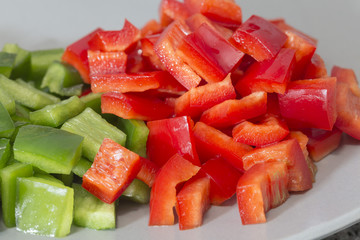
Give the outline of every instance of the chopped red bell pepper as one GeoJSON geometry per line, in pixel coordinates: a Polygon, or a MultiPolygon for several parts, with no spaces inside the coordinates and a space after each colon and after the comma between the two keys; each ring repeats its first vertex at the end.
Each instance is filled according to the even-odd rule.
{"type": "Polygon", "coordinates": [[[281,162],[267,162],[254,165],[239,179],[236,192],[239,211],[242,222],[243,225],[250,224],[262,223],[266,222],[266,217],[265,213],[271,209],[280,205],[288,199],[289,195],[287,188],[288,182],[288,172],[285,164],[281,162]]]}
{"type": "Polygon", "coordinates": [[[194,181],[190,180],[186,183],[176,197],[176,211],[178,216],[179,222],[179,229],[182,230],[192,229],[198,227],[202,225],[203,216],[205,212],[209,209],[210,205],[209,197],[210,193],[210,179],[206,177],[205,177],[194,180],[194,181]]]}
{"type": "Polygon", "coordinates": [[[244,170],[242,157],[253,148],[248,145],[236,142],[232,138],[220,131],[201,122],[197,122],[193,129],[196,147],[198,153],[201,161],[203,163],[212,158],[219,156],[226,160],[230,164],[241,172],[245,171],[244,170]]]}
{"type": "Polygon", "coordinates": [[[153,71],[151,72],[142,72],[134,73],[102,74],[98,74],[91,76],[91,88],[94,93],[101,92],[107,92],[111,91],[124,93],[129,92],[143,92],[150,89],[158,89],[160,86],[160,82],[165,82],[167,77],[168,77],[168,73],[163,71],[153,71]]]}
{"type": "Polygon", "coordinates": [[[174,225],[174,216],[173,209],[176,204],[176,186],[180,183],[188,180],[198,172],[200,168],[179,155],[176,154],[167,161],[159,171],[156,177],[156,180],[151,190],[150,199],[150,208],[149,225],[174,225]]]}
{"type": "Polygon", "coordinates": [[[242,11],[239,5],[237,5],[234,1],[228,0],[185,0],[184,2],[187,7],[192,14],[200,13],[207,17],[213,21],[230,28],[237,28],[242,22],[242,11]]]}
{"type": "Polygon", "coordinates": [[[233,34],[233,32],[232,30],[221,25],[217,23],[212,21],[208,18],[203,15],[204,14],[198,13],[196,13],[194,14],[188,18],[186,20],[187,25],[190,27],[191,31],[196,31],[201,25],[205,23],[206,24],[211,28],[216,31],[220,33],[221,36],[228,40],[233,34]]]}
{"type": "Polygon", "coordinates": [[[283,94],[285,93],[287,85],[291,78],[295,61],[295,51],[291,49],[282,48],[279,52],[274,58],[260,62],[256,62],[249,67],[245,73],[245,76],[238,81],[235,87],[237,91],[243,96],[249,95],[250,93],[258,91],[264,91],[270,93],[274,93],[272,92],[283,94]]]}
{"type": "Polygon", "coordinates": [[[146,23],[141,29],[141,36],[142,38],[146,37],[150,35],[156,34],[161,32],[163,29],[161,25],[157,20],[153,19],[152,19],[147,22],[146,23]]]}
{"type": "Polygon", "coordinates": [[[73,66],[80,74],[82,78],[85,83],[90,83],[89,76],[89,71],[88,54],[87,52],[89,48],[89,44],[88,43],[91,38],[98,32],[103,30],[100,27],[92,32],[75,42],[68,46],[63,54],[62,59],[62,61],[66,62],[73,66]]]}
{"type": "Polygon", "coordinates": [[[357,79],[353,70],[340,67],[336,66],[332,68],[331,76],[337,77],[336,96],[337,119],[335,125],[335,126],[347,134],[357,139],[360,139],[360,89],[358,85],[357,79]]]}
{"type": "Polygon", "coordinates": [[[224,202],[229,199],[235,194],[236,190],[236,186],[238,181],[242,174],[241,172],[236,169],[225,160],[220,157],[216,157],[205,162],[201,167],[201,168],[196,176],[202,177],[207,176],[210,180],[210,203],[214,205],[220,205],[224,202]]]}
{"type": "Polygon", "coordinates": [[[145,158],[141,157],[140,156],[141,166],[141,167],[136,177],[138,179],[142,181],[148,185],[150,188],[154,184],[155,178],[159,168],[155,163],[145,158]]]}
{"type": "Polygon", "coordinates": [[[200,162],[196,151],[192,129],[193,127],[193,123],[190,117],[184,116],[182,117],[178,117],[153,121],[149,121],[147,125],[149,129],[149,132],[147,144],[147,154],[150,160],[154,162],[159,166],[163,166],[170,157],[177,153],[194,164],[200,166],[200,162]]]}
{"type": "Polygon", "coordinates": [[[258,147],[278,142],[285,138],[289,134],[289,130],[286,124],[280,117],[270,114],[266,114],[259,119],[259,122],[254,123],[250,121],[244,121],[235,126],[232,132],[233,138],[235,141],[243,143],[249,145],[258,147]]]}
{"type": "Polygon", "coordinates": [[[289,82],[286,93],[282,95],[278,95],[281,114],[287,121],[289,128],[295,129],[306,128],[318,128],[326,130],[331,130],[335,122],[337,116],[336,107],[336,78],[324,78],[308,80],[300,80],[289,82]]]}
{"type": "Polygon", "coordinates": [[[237,29],[230,40],[234,45],[243,52],[250,55],[258,61],[265,61],[263,60],[274,58],[283,46],[287,40],[287,36],[278,28],[270,22],[256,15],[253,15],[237,29]]]}
{"type": "Polygon", "coordinates": [[[123,147],[119,144],[110,139],[104,139],[104,140],[98,152],[90,169],[84,174],[82,186],[88,191],[104,202],[111,203],[115,201],[133,180],[139,172],[141,163],[140,162],[140,157],[135,153],[123,147]]]}
{"type": "Polygon", "coordinates": [[[270,21],[274,24],[284,32],[288,37],[286,42],[284,46],[286,48],[292,49],[296,51],[295,56],[296,57],[293,74],[293,80],[303,79],[305,70],[309,64],[311,59],[314,54],[317,47],[317,40],[296,29],[289,25],[282,19],[274,21],[270,21]]]}
{"type": "Polygon", "coordinates": [[[179,116],[186,115],[194,118],[198,117],[206,110],[226,100],[230,99],[234,99],[236,96],[235,90],[231,82],[230,75],[223,80],[223,81],[215,83],[202,85],[191,89],[181,96],[175,100],[175,114],[179,116]]]}
{"type": "Polygon", "coordinates": [[[327,68],[326,68],[324,60],[321,57],[321,56],[315,53],[312,57],[310,62],[305,70],[304,79],[308,79],[323,78],[328,77],[327,68]]]}
{"type": "Polygon", "coordinates": [[[88,50],[88,58],[90,75],[90,79],[91,79],[92,75],[99,74],[107,74],[120,73],[124,73],[126,69],[127,55],[125,52],[105,52],[88,50]]]}
{"type": "Polygon", "coordinates": [[[264,92],[255,92],[241,99],[227,100],[212,107],[204,112],[199,120],[211,126],[219,128],[223,128],[232,126],[244,120],[253,118],[261,115],[266,113],[267,101],[267,94],[264,92]]]}
{"type": "Polygon", "coordinates": [[[340,144],[342,136],[342,132],[338,128],[334,127],[332,131],[328,131],[320,129],[310,129],[302,130],[304,134],[306,134],[309,139],[307,146],[311,159],[315,161],[315,162],[319,161],[332,152],[338,148],[340,144]]]}
{"type": "Polygon", "coordinates": [[[209,24],[204,23],[192,33],[184,37],[183,41],[179,46],[177,50],[178,55],[207,82],[211,83],[221,81],[231,72],[237,67],[244,54],[244,53],[233,46],[217,31],[212,28],[209,24]]]}
{"type": "Polygon", "coordinates": [[[297,140],[295,139],[288,139],[290,140],[285,140],[278,143],[267,146],[261,148],[257,148],[247,153],[243,157],[243,165],[245,170],[249,169],[253,166],[260,163],[266,162],[277,161],[284,162],[287,164],[289,173],[289,180],[288,191],[304,191],[312,188],[312,175],[305,158],[302,150],[297,140]]]}
{"type": "Polygon", "coordinates": [[[190,12],[189,12],[188,8],[185,7],[184,3],[176,0],[162,0],[160,4],[159,14],[160,16],[160,24],[163,28],[164,27],[168,26],[172,22],[177,19],[181,19],[184,20],[190,16],[190,12]]]}
{"type": "Polygon", "coordinates": [[[154,34],[156,35],[147,35],[149,36],[143,38],[140,40],[141,44],[142,55],[144,58],[144,60],[147,60],[151,66],[155,69],[160,70],[165,70],[165,69],[161,62],[159,58],[156,54],[154,48],[156,42],[159,38],[160,35],[158,34],[154,34]]]}
{"type": "Polygon", "coordinates": [[[108,92],[101,95],[101,107],[102,113],[110,113],[126,119],[136,119],[148,121],[166,118],[173,115],[173,107],[169,106],[163,101],[157,98],[141,95],[134,93],[128,93],[108,92]]]}
{"type": "Polygon", "coordinates": [[[176,50],[179,44],[182,40],[189,32],[189,28],[184,21],[177,20],[172,23],[161,33],[160,37],[156,43],[154,49],[159,58],[163,65],[175,79],[181,83],[185,88],[190,89],[199,85],[201,78],[176,54],[176,50]]]}
{"type": "Polygon", "coordinates": [[[125,20],[124,25],[122,30],[116,31],[99,31],[95,34],[92,37],[89,41],[89,45],[91,50],[112,51],[124,51],[128,49],[128,48],[139,40],[141,36],[141,31],[137,28],[126,19],[125,20]]]}

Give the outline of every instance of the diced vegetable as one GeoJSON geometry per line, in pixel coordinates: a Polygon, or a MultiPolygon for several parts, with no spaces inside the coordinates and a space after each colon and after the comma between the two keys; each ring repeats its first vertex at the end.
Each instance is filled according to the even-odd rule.
{"type": "Polygon", "coordinates": [[[144,204],[149,203],[150,197],[150,187],[145,183],[140,180],[135,178],[122,194],[121,197],[121,199],[125,199],[142,204],[144,204]]]}
{"type": "Polygon", "coordinates": [[[0,138],[0,169],[4,168],[6,166],[11,154],[11,151],[10,140],[5,138],[0,138]]]}
{"type": "Polygon", "coordinates": [[[0,102],[5,108],[10,115],[13,115],[15,112],[15,101],[12,96],[9,95],[4,89],[0,88],[0,102]]]}
{"type": "Polygon", "coordinates": [[[0,74],[2,74],[7,77],[10,77],[14,64],[15,64],[16,54],[4,52],[0,52],[0,74]]]}
{"type": "Polygon", "coordinates": [[[80,177],[84,177],[83,176],[90,167],[91,167],[92,163],[92,162],[82,157],[81,157],[77,163],[76,163],[72,169],[72,172],[76,175],[80,177]]]}
{"type": "Polygon", "coordinates": [[[13,135],[15,128],[14,122],[4,106],[3,106],[1,102],[0,103],[0,138],[9,138],[13,135]]]}
{"type": "Polygon", "coordinates": [[[16,56],[13,68],[11,72],[10,79],[15,79],[20,78],[27,79],[30,71],[30,66],[31,56],[30,52],[18,46],[17,44],[8,43],[3,46],[2,52],[3,51],[8,53],[12,53],[17,55],[16,56]]]}

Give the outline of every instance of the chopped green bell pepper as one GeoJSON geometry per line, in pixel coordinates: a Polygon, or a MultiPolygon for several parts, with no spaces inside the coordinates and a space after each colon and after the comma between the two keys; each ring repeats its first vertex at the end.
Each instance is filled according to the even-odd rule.
{"type": "Polygon", "coordinates": [[[15,159],[21,162],[29,163],[48,173],[70,174],[73,167],[80,158],[83,139],[81,136],[62,130],[45,126],[33,125],[27,125],[20,128],[15,140],[13,147],[15,159]]]}
{"type": "Polygon", "coordinates": [[[31,59],[30,52],[21,48],[16,44],[12,44],[8,43],[4,45],[3,50],[4,52],[16,54],[15,62],[10,76],[11,79],[16,79],[18,78],[27,79],[29,74],[30,68],[30,63],[31,59]]]}
{"type": "Polygon", "coordinates": [[[17,185],[16,212],[16,226],[18,230],[28,233],[53,237],[63,237],[70,233],[70,230],[73,218],[74,194],[73,189],[50,180],[34,177],[27,178],[17,178],[17,185]]]}
{"type": "Polygon", "coordinates": [[[4,168],[6,165],[10,157],[11,153],[11,149],[10,140],[5,138],[1,138],[0,141],[0,169],[4,168]]]}
{"type": "Polygon", "coordinates": [[[7,77],[10,77],[13,67],[15,63],[16,54],[4,52],[0,52],[0,74],[2,74],[7,77]]]}
{"type": "Polygon", "coordinates": [[[0,102],[0,138],[10,138],[14,132],[15,130],[15,126],[13,121],[11,117],[5,107],[0,102]]]}
{"type": "Polygon", "coordinates": [[[138,179],[134,179],[133,181],[126,189],[122,194],[120,198],[122,199],[126,199],[131,201],[143,204],[149,203],[150,197],[150,190],[151,190],[149,186],[140,180],[138,179]]]}
{"type": "Polygon", "coordinates": [[[90,167],[91,167],[92,163],[92,162],[88,160],[83,157],[81,157],[77,163],[75,165],[72,170],[72,172],[76,175],[80,177],[84,177],[83,176],[90,167]]]}
{"type": "Polygon", "coordinates": [[[4,89],[0,88],[0,101],[6,109],[10,115],[13,115],[15,112],[15,101],[4,89]]]}

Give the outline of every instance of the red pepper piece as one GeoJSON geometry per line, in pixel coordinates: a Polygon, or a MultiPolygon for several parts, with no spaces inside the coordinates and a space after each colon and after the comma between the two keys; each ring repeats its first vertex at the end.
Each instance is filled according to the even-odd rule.
{"type": "Polygon", "coordinates": [[[110,91],[126,93],[127,92],[142,92],[151,89],[156,89],[160,87],[160,82],[163,81],[162,79],[168,76],[167,72],[161,71],[154,71],[152,72],[144,72],[132,73],[126,74],[128,73],[108,74],[98,74],[91,76],[92,81],[91,84],[92,91],[96,93],[99,92],[108,92],[110,91]]]}
{"type": "Polygon", "coordinates": [[[286,42],[284,46],[286,48],[292,49],[296,51],[295,56],[296,59],[293,74],[293,80],[303,79],[305,70],[310,63],[311,59],[314,54],[317,47],[317,40],[296,29],[289,25],[282,19],[279,20],[271,21],[274,24],[284,32],[288,37],[286,42]]]}
{"type": "Polygon", "coordinates": [[[234,141],[232,138],[220,131],[201,122],[197,122],[193,130],[196,147],[198,153],[200,158],[201,162],[205,163],[204,162],[217,156],[221,157],[234,167],[241,172],[244,172],[242,157],[253,148],[248,145],[244,144],[234,141]]]}
{"type": "Polygon", "coordinates": [[[238,92],[243,96],[249,95],[250,93],[258,91],[264,91],[270,93],[277,93],[284,94],[288,83],[290,81],[295,61],[295,51],[291,49],[282,48],[275,58],[274,58],[260,62],[256,62],[250,66],[246,72],[245,71],[245,76],[238,81],[235,87],[238,92]]]}
{"type": "Polygon", "coordinates": [[[154,184],[155,178],[159,168],[155,163],[145,158],[141,157],[140,156],[141,166],[141,167],[136,177],[138,179],[142,181],[148,185],[150,188],[154,184]]]}
{"type": "Polygon", "coordinates": [[[162,0],[160,4],[160,11],[159,16],[160,14],[160,23],[162,27],[164,27],[168,26],[172,22],[177,19],[180,19],[185,20],[188,16],[189,18],[190,14],[189,10],[185,7],[184,3],[176,0],[162,0]]]}
{"type": "Polygon", "coordinates": [[[140,40],[141,44],[142,55],[149,63],[154,69],[162,70],[166,70],[165,69],[161,62],[159,58],[156,54],[154,48],[156,42],[159,38],[160,35],[158,34],[154,34],[156,35],[150,35],[140,40]]]}
{"type": "Polygon", "coordinates": [[[116,31],[100,31],[93,35],[93,37],[89,40],[90,50],[113,51],[124,51],[128,49],[128,48],[139,40],[141,36],[141,31],[132,24],[126,19],[125,20],[124,25],[122,30],[116,31]]]}
{"type": "Polygon", "coordinates": [[[304,78],[304,79],[308,79],[323,78],[328,77],[327,71],[324,60],[319,55],[315,53],[312,58],[305,71],[304,78]]]}
{"type": "Polygon", "coordinates": [[[234,45],[243,52],[248,54],[254,58],[258,61],[265,61],[263,60],[274,58],[283,46],[287,40],[287,36],[279,29],[275,25],[264,19],[255,15],[253,15],[237,29],[230,40],[234,45]]]}
{"type": "Polygon", "coordinates": [[[289,174],[289,180],[288,191],[304,191],[312,188],[312,175],[305,158],[302,150],[297,140],[295,139],[290,139],[271,145],[260,148],[257,148],[248,153],[243,156],[244,169],[247,170],[256,164],[265,162],[278,161],[287,163],[289,174]]]}
{"type": "Polygon", "coordinates": [[[176,153],[175,155],[171,157],[159,171],[156,177],[155,182],[151,190],[150,199],[150,208],[149,225],[174,225],[174,219],[173,208],[176,204],[176,186],[180,183],[186,181],[196,174],[200,168],[200,167],[194,165],[176,153]]]}
{"type": "Polygon", "coordinates": [[[295,129],[306,128],[318,128],[326,130],[331,130],[335,122],[337,116],[336,107],[336,78],[324,78],[308,80],[300,80],[289,82],[286,93],[282,95],[278,95],[281,114],[287,121],[289,128],[295,129]]]}
{"type": "Polygon", "coordinates": [[[210,203],[214,205],[220,205],[224,202],[229,199],[235,194],[236,190],[236,186],[238,181],[242,174],[241,172],[236,169],[226,161],[220,157],[216,157],[218,158],[211,159],[207,161],[202,165],[198,175],[203,176],[207,176],[210,180],[210,203]]]}
{"type": "Polygon", "coordinates": [[[104,140],[98,152],[90,169],[84,174],[82,186],[88,191],[104,202],[111,203],[117,199],[137,175],[140,169],[140,158],[138,155],[123,147],[119,144],[110,139],[104,139],[104,140]]]}
{"type": "Polygon", "coordinates": [[[186,115],[192,117],[199,117],[202,113],[204,111],[226,100],[230,99],[234,99],[236,96],[235,90],[231,82],[230,75],[222,81],[211,84],[207,84],[200,86],[191,89],[181,96],[175,101],[175,111],[176,115],[186,115]]]}
{"type": "Polygon", "coordinates": [[[218,23],[224,26],[232,28],[237,28],[242,22],[242,11],[240,7],[234,1],[228,0],[185,0],[184,2],[187,7],[192,14],[200,13],[207,17],[213,21],[218,23]]]}
{"type": "Polygon", "coordinates": [[[141,36],[142,38],[146,37],[150,35],[156,34],[161,32],[163,29],[159,22],[157,20],[153,19],[152,19],[147,22],[146,23],[141,29],[141,36]]]}
{"type": "Polygon", "coordinates": [[[185,116],[183,117],[179,117],[159,120],[155,121],[151,121],[147,123],[149,129],[149,133],[147,143],[147,154],[150,160],[156,163],[160,167],[164,165],[168,159],[176,153],[182,156],[194,164],[200,166],[200,162],[196,151],[192,129],[193,123],[190,117],[185,116]]]}
{"type": "Polygon", "coordinates": [[[334,127],[332,131],[328,131],[319,129],[309,129],[303,130],[303,133],[306,134],[309,139],[307,146],[310,156],[315,162],[319,161],[339,147],[341,141],[342,133],[338,128],[334,127]]]}
{"type": "Polygon", "coordinates": [[[205,177],[194,180],[194,181],[190,180],[186,183],[176,197],[176,210],[179,220],[179,230],[185,230],[192,229],[198,227],[202,225],[203,216],[205,212],[209,209],[210,205],[209,197],[210,193],[210,179],[206,177],[205,177]]]}
{"type": "Polygon", "coordinates": [[[258,147],[278,142],[285,138],[289,134],[289,130],[285,122],[279,117],[269,114],[267,114],[261,118],[259,122],[255,123],[248,121],[244,121],[235,126],[232,132],[233,137],[235,141],[243,143],[249,145],[258,147]]]}
{"type": "Polygon", "coordinates": [[[203,113],[199,120],[211,126],[218,128],[223,128],[232,126],[244,120],[253,118],[261,115],[266,113],[267,99],[267,94],[264,92],[255,92],[241,99],[227,100],[210,108],[203,113]]]}
{"type": "Polygon", "coordinates": [[[88,50],[88,58],[90,74],[90,80],[93,74],[107,74],[124,73],[126,69],[127,55],[125,52],[105,52],[88,50]]]}
{"type": "Polygon", "coordinates": [[[148,121],[160,119],[170,117],[173,113],[173,108],[165,103],[161,100],[157,98],[139,95],[135,93],[128,93],[108,92],[101,95],[101,105],[102,113],[109,113],[114,114],[125,119],[136,119],[148,121]]]}
{"type": "Polygon", "coordinates": [[[98,32],[103,30],[100,27],[92,32],[75,42],[68,46],[65,51],[62,57],[62,61],[66,62],[73,66],[80,74],[82,78],[85,83],[90,83],[89,76],[89,68],[88,57],[87,52],[89,48],[89,44],[88,43],[91,38],[98,32]]]}
{"type": "Polygon", "coordinates": [[[347,134],[357,139],[360,139],[360,88],[359,90],[357,79],[353,70],[340,67],[336,66],[332,68],[331,76],[337,77],[336,103],[337,111],[338,116],[336,121],[335,126],[347,134]]]}
{"type": "Polygon", "coordinates": [[[180,20],[177,20],[172,23],[163,31],[155,45],[154,49],[160,60],[165,68],[178,82],[182,84],[185,88],[190,89],[199,85],[201,78],[176,54],[176,50],[183,37],[187,35],[190,31],[188,27],[185,22],[180,20]]]}
{"type": "Polygon", "coordinates": [[[237,199],[239,211],[242,222],[243,225],[262,223],[266,222],[266,217],[265,213],[271,209],[280,205],[287,200],[289,194],[287,190],[288,178],[289,173],[288,172],[285,164],[280,162],[269,162],[257,164],[251,168],[239,179],[237,187],[237,199]]]}
{"type": "Polygon", "coordinates": [[[183,41],[179,46],[177,50],[178,55],[208,83],[217,82],[222,80],[237,67],[244,54],[244,53],[234,47],[218,32],[205,23],[192,33],[184,37],[183,41]]]}
{"type": "Polygon", "coordinates": [[[203,15],[204,14],[198,13],[196,13],[194,14],[188,18],[186,20],[187,25],[190,27],[191,31],[196,31],[201,25],[205,23],[206,24],[211,28],[216,31],[220,33],[221,36],[228,40],[233,34],[233,32],[232,30],[221,25],[217,23],[212,21],[208,18],[203,15]]]}

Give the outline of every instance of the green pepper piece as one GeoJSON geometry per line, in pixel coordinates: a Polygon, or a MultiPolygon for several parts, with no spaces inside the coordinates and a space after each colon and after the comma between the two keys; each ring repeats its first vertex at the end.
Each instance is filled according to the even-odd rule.
{"type": "Polygon", "coordinates": [[[60,101],[60,99],[50,94],[41,91],[35,88],[31,85],[21,80],[14,81],[9,79],[2,75],[0,75],[0,87],[13,97],[16,102],[21,104],[29,108],[37,110],[42,108],[47,105],[56,103],[60,101]]]}
{"type": "Polygon", "coordinates": [[[20,128],[15,140],[13,147],[15,159],[21,162],[28,163],[48,173],[70,174],[71,170],[80,157],[83,139],[81,136],[58,129],[46,126],[32,125],[27,125],[20,128]]]}
{"type": "Polygon", "coordinates": [[[60,184],[64,185],[64,184],[61,180],[50,174],[43,172],[45,173],[35,172],[35,168],[34,170],[34,172],[33,176],[39,178],[46,179],[60,184]]]}
{"type": "Polygon", "coordinates": [[[81,157],[77,163],[75,165],[72,170],[72,172],[76,175],[80,177],[84,177],[83,176],[86,172],[92,165],[92,162],[83,157],[81,157]]]}
{"type": "Polygon", "coordinates": [[[0,169],[4,168],[6,166],[11,154],[11,148],[10,141],[9,139],[1,138],[0,141],[0,169]]]}
{"type": "Polygon", "coordinates": [[[126,148],[136,153],[145,158],[146,158],[146,145],[149,132],[149,130],[144,121],[140,120],[131,120],[119,118],[118,121],[118,127],[127,135],[126,144],[126,148]]]}
{"type": "Polygon", "coordinates": [[[73,182],[74,176],[73,172],[70,172],[70,174],[54,174],[54,177],[61,181],[65,186],[67,186],[71,187],[71,186],[73,182]]]}
{"type": "Polygon", "coordinates": [[[148,203],[150,199],[150,187],[139,179],[134,179],[133,181],[126,189],[122,194],[121,197],[122,199],[126,199],[131,201],[139,203],[144,204],[148,203]]]}
{"type": "Polygon", "coordinates": [[[4,45],[3,50],[4,52],[17,54],[16,55],[15,62],[10,77],[12,79],[22,78],[23,79],[27,79],[29,74],[30,68],[30,58],[31,60],[30,52],[21,48],[16,44],[15,44],[8,43],[4,45]]]}
{"type": "Polygon", "coordinates": [[[93,161],[102,143],[104,138],[109,138],[120,144],[124,147],[126,140],[126,135],[120,130],[114,126],[110,124],[98,114],[90,108],[86,108],[82,113],[71,119],[67,121],[62,125],[61,129],[84,137],[83,150],[83,155],[91,161],[93,161]]]}
{"type": "Polygon", "coordinates": [[[15,112],[15,101],[4,89],[0,88],[0,101],[9,113],[11,115],[13,115],[15,112]]]}
{"type": "Polygon", "coordinates": [[[31,110],[26,107],[25,107],[20,104],[16,103],[15,106],[15,114],[11,116],[14,122],[19,121],[26,122],[30,123],[30,114],[31,110]]]}
{"type": "Polygon", "coordinates": [[[102,93],[94,93],[92,92],[80,98],[80,100],[81,100],[85,103],[86,107],[89,107],[93,109],[96,113],[101,114],[101,97],[102,93]]]}
{"type": "Polygon", "coordinates": [[[39,110],[30,113],[30,119],[33,124],[49,126],[53,127],[57,127],[64,123],[67,120],[81,113],[85,108],[85,104],[76,96],[72,97],[55,104],[49,105],[39,110]]]}
{"type": "Polygon", "coordinates": [[[33,172],[32,166],[28,164],[16,163],[7,166],[0,170],[1,186],[2,208],[3,218],[4,222],[7,227],[15,227],[15,210],[16,188],[16,177],[28,177],[32,176],[33,172]]]}
{"type": "Polygon", "coordinates": [[[2,74],[7,77],[10,77],[13,67],[15,63],[16,54],[4,52],[0,52],[0,74],[2,74]]]}
{"type": "Polygon", "coordinates": [[[55,49],[37,50],[31,52],[31,59],[30,74],[29,79],[35,82],[36,87],[40,87],[41,83],[42,80],[46,72],[51,64],[55,61],[60,61],[64,51],[64,49],[60,48],[55,49]]]}
{"type": "Polygon", "coordinates": [[[0,138],[4,137],[5,138],[10,138],[12,135],[15,129],[15,126],[13,121],[11,117],[5,107],[0,102],[0,138]]]}
{"type": "Polygon", "coordinates": [[[48,87],[51,93],[55,93],[61,96],[68,96],[81,95],[83,85],[83,81],[80,75],[75,68],[68,64],[59,62],[53,62],[49,67],[43,79],[42,78],[41,88],[45,88],[48,87]]]}
{"type": "Polygon", "coordinates": [[[53,237],[63,237],[70,233],[70,230],[73,218],[74,194],[73,189],[52,181],[40,178],[32,177],[27,178],[17,178],[17,184],[16,213],[16,226],[18,230],[28,233],[53,237]]]}
{"type": "Polygon", "coordinates": [[[106,229],[114,229],[116,225],[116,218],[115,203],[109,204],[103,202],[97,198],[87,191],[79,184],[74,183],[73,186],[75,199],[74,204],[74,224],[78,226],[99,230],[106,229]]]}

